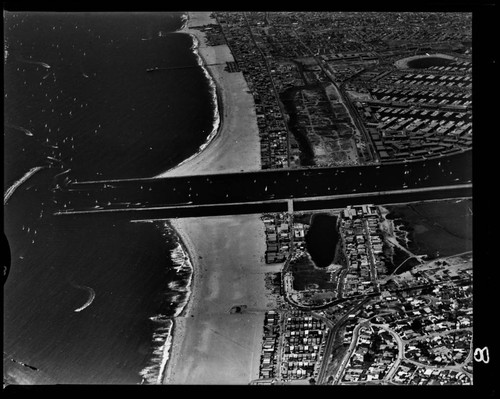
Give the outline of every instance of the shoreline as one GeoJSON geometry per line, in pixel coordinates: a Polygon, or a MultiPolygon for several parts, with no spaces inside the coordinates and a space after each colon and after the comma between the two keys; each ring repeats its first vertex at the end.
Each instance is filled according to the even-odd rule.
{"type": "Polygon", "coordinates": [[[260,147],[260,138],[254,101],[242,72],[230,72],[225,70],[227,62],[235,62],[234,58],[229,47],[225,44],[214,46],[208,46],[205,32],[195,28],[218,22],[210,17],[211,12],[190,12],[183,26],[177,33],[189,34],[193,39],[193,50],[199,58],[199,62],[214,89],[215,102],[214,129],[195,153],[177,165],[153,177],[154,178],[236,172],[261,170],[260,147]]]}
{"type": "MultiPolygon", "coordinates": [[[[174,340],[179,341],[183,336],[183,326],[178,323],[179,318],[185,317],[186,313],[189,313],[189,305],[193,302],[195,289],[195,277],[199,274],[195,272],[196,267],[192,256],[193,250],[187,247],[191,244],[186,244],[188,239],[183,233],[179,226],[175,226],[175,221],[170,219],[165,221],[165,226],[176,236],[177,242],[182,252],[183,256],[187,258],[191,270],[190,275],[185,287],[186,291],[186,297],[184,301],[177,309],[175,314],[169,318],[171,325],[162,350],[163,351],[161,364],[157,380],[157,384],[162,384],[165,379],[168,372],[174,344],[174,340]]],[[[182,267],[183,265],[178,266],[182,267]]]]}
{"type": "Polygon", "coordinates": [[[158,378],[158,384],[168,384],[168,380],[172,370],[173,355],[178,355],[173,353],[176,345],[184,339],[185,325],[181,320],[185,317],[189,316],[192,307],[197,298],[196,293],[196,288],[201,268],[198,263],[194,260],[193,254],[195,253],[191,243],[179,224],[174,219],[170,219],[166,222],[177,237],[179,245],[182,247],[184,254],[188,256],[192,267],[190,279],[186,286],[189,291],[186,301],[183,305],[179,313],[170,318],[172,324],[167,338],[165,342],[162,364],[158,378]]]}
{"type": "Polygon", "coordinates": [[[264,230],[261,224],[260,215],[237,215],[235,216],[169,219],[192,263],[193,268],[191,294],[181,313],[173,319],[172,341],[168,349],[168,360],[161,377],[163,384],[247,384],[258,376],[264,314],[267,309],[274,309],[277,305],[275,299],[265,285],[265,274],[272,271],[264,262],[265,243],[264,230]],[[245,310],[240,313],[230,313],[231,307],[245,305],[245,310]]]}
{"type": "Polygon", "coordinates": [[[198,36],[187,28],[189,18],[180,30],[175,33],[185,33],[192,37],[193,43],[192,51],[197,56],[198,64],[203,70],[207,79],[210,83],[214,105],[214,118],[212,130],[205,140],[197,150],[196,152],[178,164],[154,177],[161,177],[170,172],[174,172],[200,155],[214,140],[221,132],[223,128],[223,124],[224,120],[223,116],[223,103],[220,92],[220,86],[207,65],[208,63],[199,50],[200,45],[200,41],[198,36]]]}
{"type": "MultiPolygon", "coordinates": [[[[240,278],[227,262],[219,257],[226,257],[226,252],[218,247],[207,250],[213,243],[202,233],[208,228],[214,228],[213,240],[221,240],[227,232],[221,225],[240,223],[244,217],[169,219],[165,222],[173,231],[184,254],[189,260],[191,267],[191,276],[186,285],[186,301],[171,319],[172,326],[163,348],[163,356],[157,383],[169,384],[196,383],[247,383],[258,376],[258,358],[260,347],[264,303],[259,303],[260,310],[232,328],[237,330],[246,325],[240,333],[242,339],[248,341],[251,348],[251,357],[244,356],[244,367],[231,377],[235,372],[230,368],[220,375],[220,370],[227,366],[216,359],[226,348],[217,350],[221,343],[206,344],[211,339],[210,334],[214,332],[219,334],[237,319],[239,315],[231,317],[231,321],[222,322],[229,314],[227,307],[232,308],[225,295],[233,289],[232,281],[227,275],[240,278]],[[198,363],[207,362],[205,373],[200,374],[198,363]],[[207,308],[210,298],[214,299],[211,306],[207,308]],[[192,353],[202,350],[197,357],[192,353]],[[199,341],[205,344],[200,349],[199,341]],[[219,275],[225,268],[227,273],[219,275]],[[219,289],[224,286],[224,293],[219,289]]],[[[210,12],[189,13],[179,33],[189,34],[193,40],[193,49],[214,90],[215,98],[214,129],[195,154],[155,178],[190,175],[261,170],[260,139],[254,102],[242,72],[232,73],[225,70],[227,62],[235,62],[228,45],[208,46],[205,33],[192,27],[202,26],[217,22],[210,17],[210,12]]],[[[264,282],[264,272],[269,270],[262,268],[256,277],[250,276],[253,283],[247,282],[240,290],[256,302],[269,301],[264,282]]],[[[257,254],[262,263],[265,247],[253,252],[245,246],[234,257],[233,261],[246,262],[257,254]]],[[[251,224],[240,229],[254,235],[264,234],[258,217],[250,216],[251,224]]],[[[266,245],[264,238],[255,241],[254,247],[266,245]]],[[[242,349],[234,348],[235,353],[242,349]]]]}

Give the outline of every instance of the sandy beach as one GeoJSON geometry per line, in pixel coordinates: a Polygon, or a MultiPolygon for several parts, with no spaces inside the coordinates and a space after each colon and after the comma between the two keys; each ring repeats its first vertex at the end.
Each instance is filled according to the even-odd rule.
{"type": "Polygon", "coordinates": [[[276,267],[266,265],[264,260],[265,248],[264,228],[259,215],[237,215],[220,217],[186,218],[171,220],[173,226],[181,238],[189,253],[193,264],[194,274],[191,297],[182,314],[175,319],[173,342],[164,380],[164,384],[247,384],[252,380],[258,378],[264,316],[265,311],[276,307],[276,300],[265,287],[265,273],[279,271],[276,267]],[[241,313],[230,313],[232,306],[247,306],[241,313]]]}
{"type": "Polygon", "coordinates": [[[248,93],[249,88],[241,72],[229,72],[224,70],[228,61],[235,61],[227,45],[207,46],[205,33],[194,28],[217,22],[210,18],[210,12],[189,12],[189,18],[185,26],[180,32],[187,33],[195,36],[198,43],[198,52],[217,87],[219,102],[220,125],[217,133],[207,146],[207,147],[179,165],[155,177],[179,176],[231,172],[261,170],[260,149],[260,144],[254,100],[252,95],[248,93]]]}
{"type": "MultiPolygon", "coordinates": [[[[247,384],[258,376],[264,317],[265,310],[276,308],[275,298],[265,288],[265,273],[280,271],[276,267],[265,265],[265,248],[264,228],[259,215],[236,215],[223,217],[183,218],[171,220],[171,224],[181,239],[189,255],[193,268],[190,298],[181,314],[174,319],[173,339],[168,361],[163,377],[163,384],[247,384]],[[233,306],[244,306],[241,313],[231,313],[233,306]]],[[[205,34],[193,28],[216,22],[209,17],[209,12],[190,12],[188,21],[182,32],[194,35],[198,43],[198,51],[216,84],[220,124],[218,132],[205,148],[178,166],[156,177],[249,171],[261,169],[259,137],[254,102],[242,73],[225,71],[226,62],[234,59],[227,45],[206,46],[205,34]]]]}

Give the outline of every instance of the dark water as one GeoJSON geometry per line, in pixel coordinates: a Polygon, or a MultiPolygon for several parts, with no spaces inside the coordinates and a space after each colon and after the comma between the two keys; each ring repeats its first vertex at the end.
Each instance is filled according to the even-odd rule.
{"type": "Polygon", "coordinates": [[[150,318],[159,315],[172,315],[186,295],[180,287],[188,276],[184,268],[175,270],[171,252],[177,247],[176,237],[163,222],[139,223],[116,217],[58,218],[51,215],[58,206],[54,201],[54,175],[67,170],[71,179],[148,177],[165,171],[196,152],[212,130],[214,106],[209,84],[192,50],[192,40],[187,34],[171,33],[182,26],[181,14],[107,13],[5,13],[5,50],[4,192],[34,166],[45,167],[19,187],[4,206],[4,231],[10,245],[12,260],[9,276],[4,288],[4,379],[11,383],[140,383],[146,369],[152,382],[159,368],[158,350],[164,342],[166,326],[150,318]],[[194,67],[148,73],[146,68],[188,66],[194,67]],[[36,367],[38,371],[27,370],[10,358],[36,367]],[[88,300],[91,290],[96,296],[89,306],[77,312],[88,300]]]}
{"type": "Polygon", "coordinates": [[[5,109],[7,130],[5,160],[8,176],[16,176],[26,165],[16,168],[20,156],[32,162],[43,161],[43,156],[52,155],[64,162],[64,166],[72,168],[73,176],[81,178],[97,177],[99,173],[106,177],[130,177],[154,175],[175,165],[187,157],[204,142],[211,129],[212,108],[208,84],[191,49],[192,41],[188,35],[172,34],[158,37],[159,30],[173,30],[180,27],[180,18],[167,15],[117,14],[31,14],[19,16],[8,15],[6,19],[6,33],[9,53],[5,67],[5,109]],[[145,69],[153,67],[174,67],[193,64],[194,68],[147,73],[145,69]],[[26,147],[34,142],[43,145],[43,154],[39,147],[34,157],[26,147]],[[29,129],[34,136],[27,136],[13,126],[29,129]],[[45,62],[49,68],[33,62],[45,62]]]}
{"type": "Polygon", "coordinates": [[[311,220],[311,226],[305,238],[307,249],[317,267],[328,267],[334,259],[336,246],[339,237],[336,226],[337,222],[337,218],[333,215],[318,213],[320,214],[314,214],[311,220]]]}

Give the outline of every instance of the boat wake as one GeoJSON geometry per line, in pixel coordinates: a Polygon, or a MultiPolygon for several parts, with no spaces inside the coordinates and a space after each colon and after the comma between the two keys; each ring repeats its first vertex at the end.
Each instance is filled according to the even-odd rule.
{"type": "Polygon", "coordinates": [[[83,310],[89,306],[93,301],[95,297],[95,292],[92,288],[85,286],[83,286],[72,284],[75,288],[83,289],[85,290],[89,293],[89,297],[85,304],[78,308],[73,311],[75,312],[79,312],[83,310]]]}
{"type": "Polygon", "coordinates": [[[32,64],[39,65],[47,69],[50,69],[51,67],[50,65],[44,62],[38,61],[28,60],[21,58],[17,59],[21,62],[32,64]]]}
{"type": "Polygon", "coordinates": [[[19,130],[23,132],[28,136],[33,136],[33,133],[29,130],[25,128],[20,126],[7,124],[6,126],[14,129],[19,130]]]}
{"type": "Polygon", "coordinates": [[[18,180],[11,186],[8,188],[4,194],[4,205],[6,205],[9,199],[18,187],[31,177],[34,174],[39,171],[39,170],[45,168],[42,166],[36,166],[28,171],[25,175],[18,180]]]}

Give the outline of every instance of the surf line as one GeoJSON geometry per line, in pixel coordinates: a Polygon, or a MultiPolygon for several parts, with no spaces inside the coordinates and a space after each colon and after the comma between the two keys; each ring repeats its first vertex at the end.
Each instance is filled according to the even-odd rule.
{"type": "Polygon", "coordinates": [[[72,284],[75,288],[78,288],[83,289],[88,291],[89,295],[89,297],[85,304],[78,308],[73,311],[75,312],[79,312],[88,307],[93,301],[95,297],[95,292],[92,288],[85,286],[83,286],[72,284]]]}

